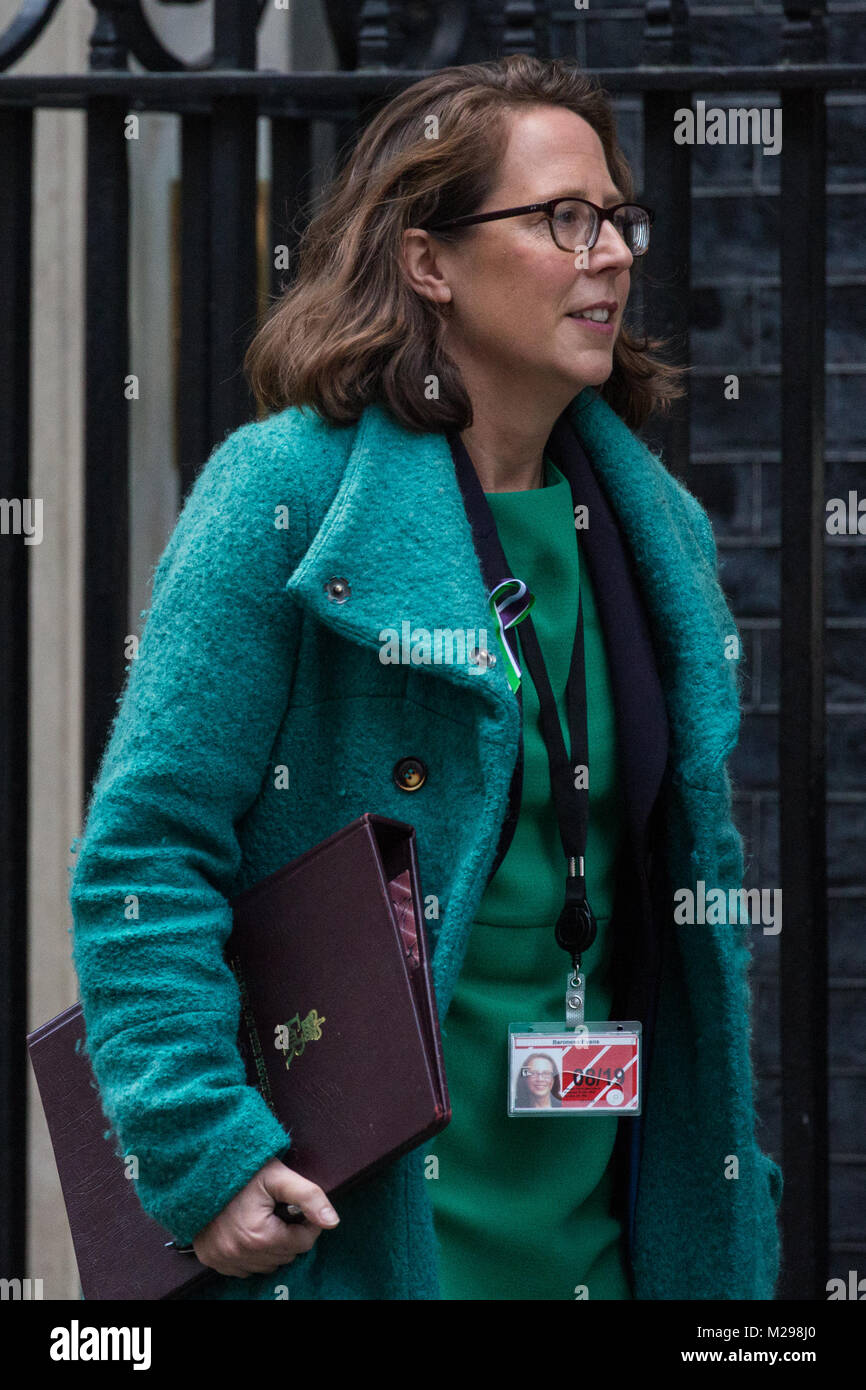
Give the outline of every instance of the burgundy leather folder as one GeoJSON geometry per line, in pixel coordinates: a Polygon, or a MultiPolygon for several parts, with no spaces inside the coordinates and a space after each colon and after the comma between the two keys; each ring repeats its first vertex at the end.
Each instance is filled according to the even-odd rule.
{"type": "MultiPolygon", "coordinates": [[[[293,1141],[281,1159],[334,1197],[445,1128],[451,1117],[423,925],[422,903],[413,826],[368,812],[232,900],[233,928],[225,954],[238,982],[242,1007],[238,1043],[250,1084],[256,1086],[293,1141]]],[[[190,1255],[168,1246],[171,1236],[141,1206],[106,1124],[87,1054],[81,1005],[76,1004],[28,1035],[28,1047],[53,1143],[85,1299],[153,1299],[172,1298],[214,1274],[190,1255]]]]}

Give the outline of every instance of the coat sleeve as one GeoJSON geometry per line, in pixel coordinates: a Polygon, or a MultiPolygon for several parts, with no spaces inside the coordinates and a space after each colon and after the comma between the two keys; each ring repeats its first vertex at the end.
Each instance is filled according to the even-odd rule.
{"type": "Polygon", "coordinates": [[[150,608],[93,787],[70,887],[73,958],[80,984],[88,1052],[108,1120],[119,1138],[121,1153],[137,1158],[139,1202],[177,1239],[186,1244],[268,1160],[284,1152],[291,1140],[255,1088],[248,1086],[236,1042],[240,1007],[237,985],[222,955],[233,922],[229,900],[242,858],[236,827],[273,771],[268,763],[290,690],[301,617],[284,584],[306,547],[306,522],[300,489],[292,477],[291,450],[261,423],[236,431],[210,456],[191,491],[154,573],[150,608]]]}

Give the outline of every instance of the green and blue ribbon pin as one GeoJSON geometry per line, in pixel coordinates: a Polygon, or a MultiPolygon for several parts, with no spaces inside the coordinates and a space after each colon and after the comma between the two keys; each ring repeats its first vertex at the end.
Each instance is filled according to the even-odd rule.
{"type": "Polygon", "coordinates": [[[506,674],[512,693],[516,694],[521,682],[521,671],[505,634],[526,617],[536,599],[523,581],[513,578],[507,578],[499,583],[489,594],[488,599],[491,615],[495,621],[497,638],[504,658],[506,674]]]}

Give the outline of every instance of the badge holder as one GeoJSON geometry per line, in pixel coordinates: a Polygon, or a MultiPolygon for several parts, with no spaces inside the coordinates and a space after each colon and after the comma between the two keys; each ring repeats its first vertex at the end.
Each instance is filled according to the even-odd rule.
{"type": "Polygon", "coordinates": [[[565,995],[565,1027],[553,1022],[519,1023],[509,1024],[507,1115],[514,1118],[590,1115],[640,1115],[642,1100],[641,1073],[641,1023],[637,1020],[584,1022],[585,978],[577,965],[569,972],[565,995]]]}

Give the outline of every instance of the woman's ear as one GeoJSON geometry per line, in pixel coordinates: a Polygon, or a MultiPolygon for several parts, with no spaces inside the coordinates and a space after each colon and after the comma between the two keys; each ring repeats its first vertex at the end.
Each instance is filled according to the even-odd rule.
{"type": "Polygon", "coordinates": [[[403,231],[402,244],[402,256],[404,269],[408,282],[416,292],[435,303],[443,304],[452,301],[452,292],[439,259],[436,246],[428,231],[418,228],[409,228],[403,231]]]}

